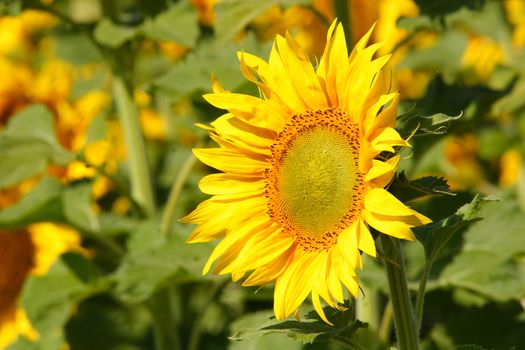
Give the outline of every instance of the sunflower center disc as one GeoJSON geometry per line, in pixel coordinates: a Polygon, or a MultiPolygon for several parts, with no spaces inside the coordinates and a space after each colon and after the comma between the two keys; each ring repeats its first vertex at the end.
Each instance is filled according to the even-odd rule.
{"type": "Polygon", "coordinates": [[[305,115],[296,115],[280,134],[273,148],[272,169],[268,173],[269,184],[267,191],[270,212],[288,231],[292,231],[308,248],[317,249],[320,245],[331,245],[339,232],[354,220],[360,205],[362,177],[358,170],[359,138],[357,126],[349,121],[343,113],[338,110],[327,109],[322,111],[310,112],[305,115]]]}

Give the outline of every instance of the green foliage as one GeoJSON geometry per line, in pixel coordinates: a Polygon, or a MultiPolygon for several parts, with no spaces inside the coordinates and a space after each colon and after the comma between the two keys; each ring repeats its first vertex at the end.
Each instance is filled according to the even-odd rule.
{"type": "Polygon", "coordinates": [[[103,18],[97,25],[94,31],[94,38],[100,43],[112,48],[116,48],[122,45],[127,41],[134,37],[138,32],[136,28],[126,26],[122,25],[118,25],[114,23],[108,18],[103,18]]]}
{"type": "Polygon", "coordinates": [[[190,281],[199,276],[205,261],[205,256],[210,248],[204,245],[191,245],[185,244],[184,240],[177,235],[162,236],[155,224],[144,223],[132,232],[128,245],[128,253],[113,276],[116,282],[116,294],[126,302],[140,302],[147,299],[164,283],[169,279],[176,282],[190,281]]]}
{"type": "Polygon", "coordinates": [[[190,5],[189,1],[180,1],[153,19],[147,19],[142,28],[144,35],[154,40],[163,41],[173,41],[178,43],[183,46],[190,48],[194,47],[199,35],[199,31],[197,19],[197,11],[190,5]]]}
{"type": "Polygon", "coordinates": [[[52,163],[60,165],[65,165],[73,159],[72,154],[63,148],[56,139],[52,116],[48,110],[42,105],[35,105],[25,109],[11,119],[4,130],[0,132],[0,188],[5,188],[13,185],[23,180],[44,172],[48,164],[52,163]]]}
{"type": "MultiPolygon", "coordinates": [[[[79,231],[86,251],[63,253],[45,276],[29,276],[18,299],[40,337],[36,343],[22,337],[8,349],[55,350],[68,345],[73,349],[162,349],[163,336],[173,341],[166,349],[212,350],[267,349],[389,349],[396,340],[388,314],[389,287],[385,278],[382,251],[377,259],[363,256],[363,270],[357,271],[366,302],[374,303],[372,310],[359,310],[365,303],[352,304],[347,312],[324,308],[335,327],[325,324],[313,310],[299,321],[272,319],[272,288],[248,289],[223,277],[201,277],[202,269],[215,244],[185,244],[192,227],[169,221],[167,233],[159,232],[172,184],[178,179],[182,185],[172,216],[180,219],[206,197],[197,190],[197,183],[210,169],[196,164],[187,175],[180,174],[190,155],[190,149],[205,144],[205,132],[194,127],[194,123],[208,123],[221,112],[204,103],[200,95],[209,91],[212,74],[229,90],[260,96],[260,92],[241,75],[237,54],[240,50],[267,58],[271,43],[260,42],[260,29],[252,22],[276,4],[283,12],[292,5],[308,7],[327,28],[330,22],[307,0],[224,0],[215,4],[213,24],[200,22],[200,13],[191,0],[167,1],[55,1],[49,6],[37,1],[12,1],[0,4],[0,13],[19,14],[22,8],[37,8],[59,13],[59,25],[45,33],[31,34],[30,26],[11,38],[30,37],[26,46],[1,58],[31,67],[36,79],[46,61],[55,56],[73,65],[74,80],[63,102],[44,98],[46,105],[31,105],[32,93],[24,93],[20,103],[0,111],[0,229],[21,231],[32,223],[49,222],[66,225],[79,231]],[[110,89],[115,78],[123,79],[130,115],[141,116],[149,162],[142,167],[151,173],[155,212],[146,216],[134,198],[136,185],[127,162],[144,150],[129,152],[141,135],[133,135],[123,142],[113,95],[110,89]],[[119,155],[84,178],[52,177],[57,167],[61,171],[74,160],[85,161],[82,148],[96,140],[109,140],[113,151],[127,141],[128,155],[119,155]],[[79,107],[82,98],[92,90],[104,91],[113,102],[91,115],[79,107]],[[86,127],[74,142],[68,138],[76,129],[60,130],[62,118],[86,118],[86,127]],[[176,43],[185,49],[171,56],[163,52],[163,43],[176,43]],[[9,192],[26,179],[35,184],[31,191],[9,192]],[[168,134],[164,137],[148,135],[151,126],[168,134]],[[131,95],[138,90],[149,95],[144,101],[131,95]],[[356,315],[370,315],[370,326],[356,315]],[[101,178],[111,183],[101,192],[101,178]],[[154,114],[156,122],[147,121],[154,114]]],[[[525,167],[515,185],[505,188],[500,179],[507,166],[501,158],[509,149],[524,153],[525,121],[525,49],[514,46],[516,28],[502,2],[478,0],[417,1],[420,15],[398,19],[397,25],[409,34],[398,45],[393,59],[402,61],[396,68],[429,75],[430,83],[422,97],[402,100],[396,129],[414,146],[403,151],[401,169],[387,188],[399,199],[436,221],[413,229],[420,244],[403,243],[410,289],[421,306],[424,294],[426,300],[421,330],[421,349],[505,349],[524,346],[525,320],[521,303],[525,295],[525,215],[525,167]],[[464,54],[475,37],[490,39],[502,49],[503,57],[485,76],[478,77],[475,67],[465,67],[464,54]],[[473,138],[475,146],[461,144],[456,152],[450,152],[448,133],[460,140],[466,135],[473,138]],[[464,173],[477,181],[462,181],[464,173]],[[432,40],[419,42],[428,34],[432,40]],[[463,147],[474,154],[462,154],[463,147]],[[455,195],[456,188],[467,189],[455,195]]],[[[292,34],[304,35],[301,27],[290,27],[292,34]]],[[[50,87],[60,86],[57,77],[51,77],[50,87]]],[[[89,100],[84,109],[95,108],[89,100]]]]}
{"type": "Polygon", "coordinates": [[[63,262],[58,261],[46,275],[32,277],[26,283],[21,298],[21,303],[35,329],[41,335],[36,344],[25,341],[18,342],[9,349],[15,350],[24,349],[39,349],[46,350],[57,349],[64,340],[61,330],[71,316],[74,306],[91,293],[95,291],[96,286],[92,284],[87,284],[80,280],[63,262]]]}
{"type": "Polygon", "coordinates": [[[334,323],[335,327],[328,325],[320,319],[316,312],[312,311],[308,313],[299,321],[293,321],[271,322],[255,329],[250,329],[242,328],[236,331],[236,333],[230,337],[230,339],[240,341],[259,337],[263,335],[276,333],[277,334],[284,334],[304,344],[318,342],[325,342],[331,339],[336,339],[347,344],[350,348],[357,347],[352,339],[352,335],[359,329],[368,327],[365,323],[353,320],[352,312],[343,312],[327,307],[324,310],[328,319],[334,323]]]}
{"type": "Polygon", "coordinates": [[[22,226],[27,224],[44,220],[56,220],[61,217],[61,208],[60,193],[62,188],[58,180],[50,178],[44,178],[37,186],[18,202],[6,209],[0,211],[0,226],[5,228],[22,226]]]}
{"type": "Polygon", "coordinates": [[[95,232],[100,229],[100,225],[98,219],[93,211],[91,203],[92,191],[92,187],[90,183],[85,183],[81,184],[76,184],[65,188],[62,194],[63,211],[66,220],[73,225],[82,229],[88,232],[95,232]]]}
{"type": "Polygon", "coordinates": [[[198,49],[188,55],[183,62],[178,64],[154,81],[154,86],[166,94],[172,99],[177,100],[195,93],[201,93],[210,90],[210,84],[211,76],[215,75],[227,89],[238,90],[242,84],[247,80],[239,73],[239,62],[231,57],[236,57],[237,51],[243,50],[250,53],[257,54],[262,52],[266,46],[261,46],[253,35],[249,35],[241,44],[232,43],[222,44],[216,41],[208,41],[201,44],[198,49]]]}
{"type": "Polygon", "coordinates": [[[413,180],[409,180],[406,176],[404,172],[401,172],[396,175],[389,187],[389,191],[397,197],[400,201],[405,202],[431,195],[454,195],[454,193],[450,191],[450,189],[445,178],[433,176],[427,176],[413,180]]]}

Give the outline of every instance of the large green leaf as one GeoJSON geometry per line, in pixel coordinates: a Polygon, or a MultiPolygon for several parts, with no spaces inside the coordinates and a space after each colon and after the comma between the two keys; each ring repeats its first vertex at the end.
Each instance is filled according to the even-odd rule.
{"type": "Polygon", "coordinates": [[[0,227],[6,228],[10,228],[27,225],[31,223],[45,220],[50,221],[57,220],[62,218],[60,195],[62,187],[58,180],[50,178],[44,178],[39,184],[24,197],[16,203],[0,212],[0,227]]]}
{"type": "Polygon", "coordinates": [[[80,184],[74,184],[65,188],[62,194],[63,210],[64,215],[67,221],[77,227],[89,232],[96,232],[101,228],[97,217],[92,208],[92,183],[82,183],[80,184]]]}
{"type": "Polygon", "coordinates": [[[214,25],[214,30],[217,37],[223,43],[231,40],[246,27],[254,19],[272,6],[279,5],[283,6],[302,5],[310,5],[313,0],[253,0],[249,1],[241,0],[226,0],[218,3],[215,9],[216,19],[214,25]]]}
{"type": "Polygon", "coordinates": [[[133,38],[138,32],[138,28],[129,26],[119,25],[114,23],[108,18],[104,18],[100,21],[99,21],[93,32],[94,38],[100,43],[107,46],[112,48],[116,48],[122,45],[127,41],[133,38]]]}
{"type": "Polygon", "coordinates": [[[128,244],[128,253],[124,258],[119,268],[115,273],[113,277],[117,283],[116,290],[117,295],[125,301],[138,302],[143,301],[150,297],[154,291],[171,277],[179,281],[192,280],[199,276],[202,268],[210,251],[209,245],[202,244],[194,245],[185,243],[183,239],[176,235],[168,236],[162,235],[155,224],[144,223],[134,231],[128,244]]]}
{"type": "Polygon", "coordinates": [[[216,41],[208,41],[201,43],[195,51],[187,55],[184,61],[177,64],[165,74],[154,82],[154,85],[163,91],[172,99],[179,99],[197,92],[209,91],[211,86],[210,81],[212,75],[215,75],[227,89],[234,90],[246,81],[240,72],[237,58],[237,51],[242,50],[250,53],[257,54],[264,51],[254,36],[250,35],[245,38],[241,43],[236,43],[230,42],[226,44],[222,44],[216,41]]]}
{"type": "Polygon", "coordinates": [[[497,301],[519,300],[525,296],[525,260],[523,256],[525,252],[525,237],[522,232],[525,224],[525,216],[514,198],[507,196],[499,202],[487,204],[479,214],[484,217],[483,221],[470,227],[464,236],[464,242],[462,250],[442,272],[438,281],[440,286],[451,286],[468,290],[486,298],[497,301]]]}
{"type": "Polygon", "coordinates": [[[268,322],[257,328],[242,328],[237,330],[235,334],[230,337],[230,339],[239,341],[252,339],[269,334],[284,334],[304,344],[318,342],[324,342],[332,340],[343,340],[351,345],[353,341],[352,334],[361,328],[367,327],[367,324],[352,319],[353,317],[352,311],[347,311],[343,312],[326,306],[324,310],[329,320],[334,323],[335,327],[327,324],[319,318],[318,314],[314,311],[309,312],[301,321],[296,321],[268,322]]]}
{"type": "Polygon", "coordinates": [[[52,163],[60,165],[65,165],[73,159],[73,155],[64,149],[59,143],[56,138],[53,125],[53,117],[46,107],[39,105],[32,105],[11,117],[6,127],[0,134],[0,189],[11,186],[25,179],[44,172],[48,163],[52,163]]]}
{"type": "Polygon", "coordinates": [[[142,27],[142,31],[146,36],[159,41],[173,41],[178,43],[183,46],[190,48],[194,47],[199,35],[198,16],[196,9],[186,0],[178,2],[174,5],[154,18],[146,20],[142,27]]]}
{"type": "Polygon", "coordinates": [[[431,176],[427,176],[413,180],[409,180],[403,172],[398,173],[389,187],[389,191],[397,197],[400,201],[405,202],[430,195],[454,195],[454,193],[450,191],[447,180],[441,177],[431,176]]]}
{"type": "Polygon", "coordinates": [[[85,283],[81,280],[59,259],[48,272],[42,276],[34,276],[29,278],[25,283],[20,300],[21,306],[26,312],[29,319],[33,327],[40,335],[36,342],[30,342],[21,337],[14,345],[10,347],[10,350],[55,350],[61,348],[65,342],[62,329],[74,311],[74,305],[93,293],[96,292],[96,286],[85,283]]]}
{"type": "Polygon", "coordinates": [[[471,202],[458,209],[456,213],[436,223],[420,227],[413,228],[417,238],[424,246],[427,263],[432,263],[437,259],[449,240],[458,230],[467,226],[476,221],[481,220],[480,209],[480,204],[492,199],[488,198],[484,199],[477,195],[471,202]]]}
{"type": "MultiPolygon", "coordinates": [[[[264,336],[251,338],[240,341],[239,340],[235,340],[230,343],[228,350],[242,350],[248,348],[254,350],[279,349],[283,349],[298,350],[302,349],[302,345],[299,343],[287,337],[283,334],[267,334],[264,336]]],[[[236,334],[240,331],[247,329],[254,329],[267,322],[274,313],[271,311],[260,311],[248,314],[233,322],[230,327],[233,334],[236,334]]]]}

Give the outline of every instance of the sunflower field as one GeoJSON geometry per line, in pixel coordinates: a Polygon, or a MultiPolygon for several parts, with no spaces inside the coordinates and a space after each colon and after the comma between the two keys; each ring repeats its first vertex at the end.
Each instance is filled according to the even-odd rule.
{"type": "Polygon", "coordinates": [[[0,0],[0,350],[301,350],[450,350],[525,350],[525,0],[0,0]]]}

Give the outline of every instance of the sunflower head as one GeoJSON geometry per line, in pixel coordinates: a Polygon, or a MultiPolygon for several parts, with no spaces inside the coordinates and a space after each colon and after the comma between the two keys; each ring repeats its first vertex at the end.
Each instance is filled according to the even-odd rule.
{"type": "Polygon", "coordinates": [[[275,283],[274,310],[277,319],[282,319],[294,313],[309,294],[319,315],[328,322],[322,308],[322,301],[335,308],[341,308],[347,289],[354,297],[359,292],[355,270],[362,267],[361,252],[376,256],[375,244],[370,228],[395,237],[413,239],[412,227],[430,222],[427,218],[404,205],[384,189],[392,179],[400,158],[394,155],[397,148],[409,145],[394,129],[398,92],[389,92],[381,70],[390,56],[375,57],[380,43],[366,47],[372,29],[360,40],[348,56],[342,25],[333,22],[328,32],[326,46],[317,68],[312,65],[305,53],[290,35],[276,37],[268,62],[244,52],[239,53],[242,74],[258,86],[262,94],[261,98],[228,92],[213,80],[214,93],[203,96],[209,103],[228,112],[208,126],[202,126],[220,147],[194,150],[195,155],[204,163],[220,171],[203,178],[199,185],[203,192],[213,195],[182,220],[198,225],[189,238],[189,243],[222,239],[212,253],[203,271],[207,273],[214,263],[214,273],[231,274],[234,281],[244,278],[243,285],[250,286],[275,283]]]}

